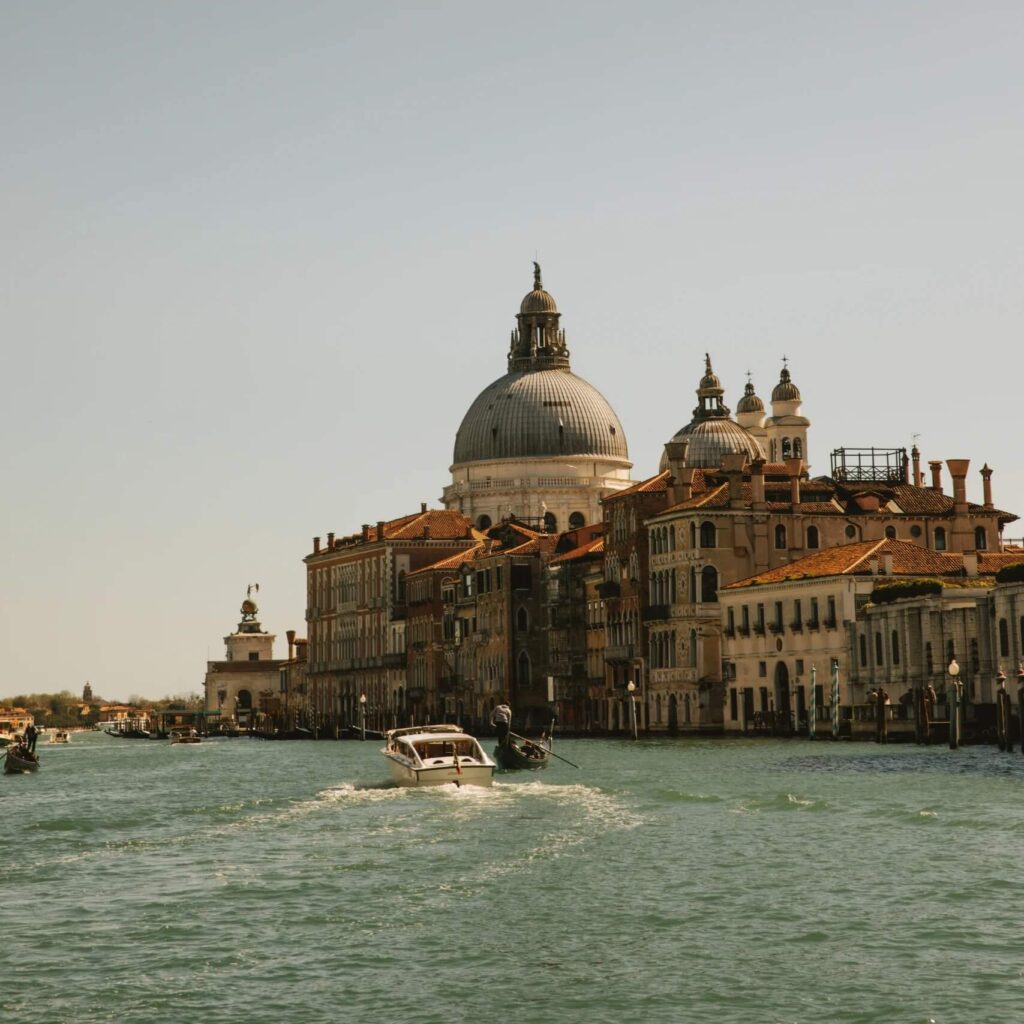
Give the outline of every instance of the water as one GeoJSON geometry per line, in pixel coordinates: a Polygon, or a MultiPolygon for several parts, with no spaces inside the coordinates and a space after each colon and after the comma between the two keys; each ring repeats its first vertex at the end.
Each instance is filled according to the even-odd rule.
{"type": "Polygon", "coordinates": [[[945,1024],[1011,1020],[1024,1006],[1024,944],[1019,879],[1024,829],[1024,757],[979,748],[949,749],[775,741],[563,741],[557,750],[583,767],[554,764],[542,773],[499,775],[492,789],[390,789],[379,743],[271,743],[227,739],[189,747],[77,733],[67,747],[40,746],[44,766],[35,776],[1,777],[0,890],[7,915],[0,955],[4,1018],[53,1024],[386,1021],[420,1024],[505,1020],[703,1022],[945,1024]]]}

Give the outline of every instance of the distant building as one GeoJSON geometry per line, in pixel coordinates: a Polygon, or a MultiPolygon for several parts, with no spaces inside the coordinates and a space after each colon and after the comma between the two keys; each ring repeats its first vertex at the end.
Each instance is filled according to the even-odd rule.
{"type": "Polygon", "coordinates": [[[274,635],[264,632],[258,619],[258,609],[251,588],[241,606],[241,619],[235,632],[224,637],[225,660],[208,662],[204,685],[206,711],[220,711],[224,720],[234,719],[243,729],[255,723],[255,714],[261,710],[276,710],[280,697],[280,668],[282,661],[273,659],[274,635]]]}

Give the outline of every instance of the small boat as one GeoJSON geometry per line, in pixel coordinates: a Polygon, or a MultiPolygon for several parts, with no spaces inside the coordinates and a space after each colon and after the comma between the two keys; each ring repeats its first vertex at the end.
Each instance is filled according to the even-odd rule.
{"type": "Polygon", "coordinates": [[[176,728],[171,730],[170,735],[170,744],[193,744],[203,742],[197,731],[193,728],[176,728]]]}
{"type": "Polygon", "coordinates": [[[12,746],[6,749],[4,761],[4,774],[12,774],[36,771],[39,767],[39,757],[20,746],[16,747],[12,746]]]}
{"type": "Polygon", "coordinates": [[[550,758],[549,750],[539,743],[508,734],[503,742],[497,745],[494,750],[494,758],[498,766],[505,770],[523,770],[538,769],[546,767],[550,758]]]}
{"type": "Polygon", "coordinates": [[[50,732],[49,743],[52,744],[65,744],[69,743],[69,733],[65,730],[58,729],[51,733],[50,732]]]}
{"type": "Polygon", "coordinates": [[[426,786],[453,783],[457,785],[491,786],[495,764],[486,754],[477,739],[466,733],[457,725],[439,724],[392,729],[385,733],[386,745],[380,752],[388,759],[393,779],[401,786],[426,786]]]}

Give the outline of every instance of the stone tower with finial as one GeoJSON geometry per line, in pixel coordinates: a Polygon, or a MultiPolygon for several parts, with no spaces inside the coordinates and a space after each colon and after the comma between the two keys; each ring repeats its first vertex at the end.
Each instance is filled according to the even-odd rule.
{"type": "Polygon", "coordinates": [[[224,637],[226,653],[225,660],[230,662],[245,661],[271,661],[274,635],[264,632],[258,619],[259,609],[253,595],[259,591],[259,584],[250,584],[247,588],[246,598],[241,602],[241,618],[236,631],[224,637]]]}
{"type": "Polygon", "coordinates": [[[772,391],[771,399],[772,415],[765,420],[765,431],[769,462],[776,463],[792,458],[808,460],[807,437],[810,421],[802,415],[800,390],[792,380],[788,364],[788,358],[784,356],[779,382],[772,391]]]}

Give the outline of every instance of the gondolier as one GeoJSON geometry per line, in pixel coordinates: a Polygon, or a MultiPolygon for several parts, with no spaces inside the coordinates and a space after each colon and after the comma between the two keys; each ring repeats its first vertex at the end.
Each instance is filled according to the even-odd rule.
{"type": "Polygon", "coordinates": [[[510,706],[507,702],[503,702],[495,707],[491,715],[491,724],[494,725],[499,745],[504,743],[511,728],[512,710],[510,706]]]}

